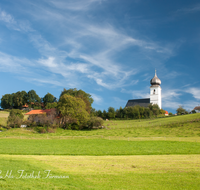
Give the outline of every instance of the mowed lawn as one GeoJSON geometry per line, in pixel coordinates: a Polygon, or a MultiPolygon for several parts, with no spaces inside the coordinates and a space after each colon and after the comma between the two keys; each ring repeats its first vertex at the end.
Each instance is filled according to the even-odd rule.
{"type": "Polygon", "coordinates": [[[63,139],[0,139],[0,154],[30,155],[86,155],[86,156],[90,155],[94,156],[115,155],[157,155],[180,154],[200,154],[200,142],[195,142],[173,141],[132,141],[118,140],[96,139],[67,139],[69,140],[63,139]]]}
{"type": "Polygon", "coordinates": [[[128,156],[49,156],[36,156],[28,155],[30,156],[18,155],[0,155],[1,170],[1,174],[4,178],[0,179],[0,188],[3,189],[100,189],[150,189],[148,190],[157,189],[199,189],[200,185],[200,155],[178,155],[128,156]]]}

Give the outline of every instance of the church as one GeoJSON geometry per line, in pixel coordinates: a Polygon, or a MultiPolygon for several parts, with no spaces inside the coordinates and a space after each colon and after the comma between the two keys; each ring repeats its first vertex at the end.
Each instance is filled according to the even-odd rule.
{"type": "Polygon", "coordinates": [[[160,84],[161,86],[161,80],[157,77],[156,70],[155,72],[155,76],[151,79],[150,84],[151,84],[150,89],[150,98],[140,99],[136,99],[128,100],[127,105],[126,103],[126,107],[128,107],[138,105],[142,107],[148,107],[149,104],[157,104],[161,110],[162,107],[161,102],[162,102],[161,97],[161,89],[160,84]]]}

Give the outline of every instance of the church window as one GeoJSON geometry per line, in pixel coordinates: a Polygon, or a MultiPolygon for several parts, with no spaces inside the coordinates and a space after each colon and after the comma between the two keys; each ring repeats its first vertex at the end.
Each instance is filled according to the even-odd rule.
{"type": "Polygon", "coordinates": [[[156,91],[154,88],[153,94],[155,94],[155,90],[156,91]]]}

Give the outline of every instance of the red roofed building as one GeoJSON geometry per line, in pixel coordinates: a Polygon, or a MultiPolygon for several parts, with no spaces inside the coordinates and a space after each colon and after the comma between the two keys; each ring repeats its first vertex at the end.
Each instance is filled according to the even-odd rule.
{"type": "Polygon", "coordinates": [[[54,120],[55,118],[59,118],[58,115],[59,115],[58,112],[56,108],[51,108],[53,109],[40,110],[42,109],[38,110],[32,110],[25,114],[25,115],[29,115],[29,120],[31,120],[35,122],[40,122],[41,120],[41,115],[45,115],[46,113],[46,115],[49,119],[50,120],[54,120]]]}
{"type": "Polygon", "coordinates": [[[32,110],[25,114],[26,115],[36,115],[43,114],[47,114],[47,115],[53,111],[57,110],[55,109],[47,109],[45,110],[32,110]]]}
{"type": "Polygon", "coordinates": [[[168,111],[165,111],[165,116],[168,116],[169,115],[168,111]]]}

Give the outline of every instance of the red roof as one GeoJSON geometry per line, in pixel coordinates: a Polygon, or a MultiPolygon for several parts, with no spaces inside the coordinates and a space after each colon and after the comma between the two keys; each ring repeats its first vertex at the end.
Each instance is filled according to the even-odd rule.
{"type": "Polygon", "coordinates": [[[27,115],[39,114],[43,114],[48,113],[52,111],[52,109],[48,109],[44,110],[32,110],[29,112],[24,115],[27,115]]]}
{"type": "Polygon", "coordinates": [[[168,115],[168,111],[165,111],[165,114],[168,115]]]}

